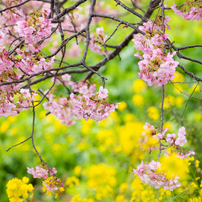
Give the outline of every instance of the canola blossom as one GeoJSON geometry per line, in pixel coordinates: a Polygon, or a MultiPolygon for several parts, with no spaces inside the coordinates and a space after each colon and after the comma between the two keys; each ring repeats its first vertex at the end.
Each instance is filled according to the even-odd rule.
{"type": "Polygon", "coordinates": [[[18,179],[19,178],[14,178],[9,181],[8,182],[6,186],[7,188],[7,194],[10,201],[11,202],[20,202],[25,201],[22,199],[27,199],[32,193],[34,189],[33,185],[31,184],[26,184],[30,181],[29,180],[27,177],[23,177],[22,180],[18,179]]]}

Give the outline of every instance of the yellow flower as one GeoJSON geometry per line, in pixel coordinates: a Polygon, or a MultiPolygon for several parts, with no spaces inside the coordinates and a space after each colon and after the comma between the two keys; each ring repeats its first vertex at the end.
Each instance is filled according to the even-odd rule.
{"type": "Polygon", "coordinates": [[[118,131],[119,135],[119,142],[122,148],[123,153],[127,155],[131,154],[134,150],[134,148],[139,148],[139,139],[142,135],[143,126],[144,124],[140,122],[127,122],[125,126],[121,126],[118,131]]]}
{"type": "Polygon", "coordinates": [[[195,161],[196,167],[197,169],[199,166],[200,161],[198,160],[195,161]]]}
{"type": "Polygon", "coordinates": [[[78,193],[76,196],[75,194],[71,200],[71,202],[82,202],[82,199],[78,193]]]}
{"type": "Polygon", "coordinates": [[[32,192],[34,189],[32,185],[33,184],[27,184],[29,180],[27,177],[23,177],[23,179],[21,180],[17,178],[14,178],[8,181],[7,186],[6,184],[7,190],[6,190],[9,200],[15,202],[13,201],[18,202],[24,201],[19,197],[23,197],[24,199],[28,198],[29,195],[28,192],[32,192]]]}
{"type": "Polygon", "coordinates": [[[179,96],[175,98],[175,103],[178,108],[181,108],[184,102],[184,98],[180,96],[179,96]]]}
{"type": "Polygon", "coordinates": [[[144,104],[144,99],[142,95],[140,94],[135,94],[132,98],[133,104],[137,107],[142,107],[144,104]]]}
{"type": "Polygon", "coordinates": [[[66,180],[65,185],[71,187],[78,186],[79,184],[79,179],[73,176],[72,177],[68,177],[66,180]]]}
{"type": "Polygon", "coordinates": [[[175,71],[174,75],[176,75],[172,81],[175,82],[184,82],[184,75],[176,71],[175,71]]]}
{"type": "Polygon", "coordinates": [[[144,90],[145,90],[147,86],[145,82],[141,79],[136,79],[133,83],[133,88],[135,93],[139,93],[144,90]]]}
{"type": "Polygon", "coordinates": [[[0,133],[4,133],[8,130],[10,126],[10,122],[7,120],[6,120],[2,122],[0,126],[0,133]]]}
{"type": "MultiPolygon", "coordinates": [[[[169,105],[174,106],[174,97],[169,95],[169,96],[164,99],[164,107],[163,105],[164,109],[170,108],[169,107],[171,106],[169,105]]],[[[161,104],[160,105],[161,107],[161,104]]]]}
{"type": "Polygon", "coordinates": [[[123,111],[127,106],[126,102],[122,101],[118,106],[118,110],[121,111],[123,111]]]}
{"type": "Polygon", "coordinates": [[[124,116],[124,120],[127,124],[127,122],[136,121],[137,121],[137,117],[135,117],[135,115],[131,113],[128,113],[124,116]]]}
{"type": "Polygon", "coordinates": [[[128,184],[126,183],[122,183],[119,188],[120,192],[123,193],[127,190],[128,186],[128,184]]]}
{"type": "Polygon", "coordinates": [[[106,186],[104,185],[108,185],[115,186],[117,183],[117,181],[115,177],[114,176],[116,173],[116,169],[112,167],[106,166],[105,164],[101,163],[99,164],[97,164],[91,165],[88,171],[88,179],[87,184],[88,188],[93,188],[97,189],[106,186]]]}
{"type": "Polygon", "coordinates": [[[73,171],[76,176],[79,176],[81,172],[81,166],[77,166],[73,169],[75,170],[73,171]]]}
{"type": "Polygon", "coordinates": [[[147,111],[148,113],[148,117],[154,120],[155,121],[159,119],[159,114],[158,109],[154,106],[150,106],[152,107],[149,107],[147,111]]]}
{"type": "Polygon", "coordinates": [[[168,128],[168,131],[166,132],[173,132],[173,124],[170,122],[165,122],[163,125],[164,130],[166,128],[168,128]]]}
{"type": "Polygon", "coordinates": [[[115,201],[112,202],[127,202],[127,200],[125,200],[125,196],[123,195],[117,195],[117,196],[115,200],[115,201]]]}
{"type": "Polygon", "coordinates": [[[176,154],[174,153],[167,156],[162,156],[160,159],[161,166],[158,168],[159,172],[163,172],[168,179],[171,179],[177,176],[183,179],[185,178],[187,173],[189,172],[188,165],[188,159],[182,159],[176,154]]]}

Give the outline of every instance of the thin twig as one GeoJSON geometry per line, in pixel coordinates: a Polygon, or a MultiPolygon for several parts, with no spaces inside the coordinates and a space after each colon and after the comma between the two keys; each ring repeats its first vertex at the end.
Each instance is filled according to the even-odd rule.
{"type": "Polygon", "coordinates": [[[192,95],[199,84],[198,82],[197,84],[190,95],[189,99],[188,99],[182,114],[181,117],[182,118],[187,107],[192,95]]]}

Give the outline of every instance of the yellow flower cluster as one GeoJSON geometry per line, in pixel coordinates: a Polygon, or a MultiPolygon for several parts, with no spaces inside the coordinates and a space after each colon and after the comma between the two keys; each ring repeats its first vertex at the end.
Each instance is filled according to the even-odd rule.
{"type": "Polygon", "coordinates": [[[159,113],[158,109],[154,106],[152,106],[147,109],[148,115],[148,117],[155,121],[159,119],[159,113]]]}
{"type": "Polygon", "coordinates": [[[142,133],[143,125],[145,125],[141,122],[127,122],[125,126],[121,126],[118,130],[119,136],[119,142],[121,146],[122,152],[127,155],[131,154],[134,150],[134,148],[139,148],[139,138],[141,137],[142,133]]]}
{"type": "Polygon", "coordinates": [[[91,165],[88,172],[88,177],[87,186],[90,188],[97,188],[102,187],[102,186],[107,184],[111,186],[117,185],[116,184],[116,178],[114,176],[116,173],[117,172],[115,168],[106,166],[105,164],[101,163],[96,165],[91,165]]]}
{"type": "Polygon", "coordinates": [[[82,199],[80,195],[78,194],[74,196],[73,197],[71,200],[71,202],[94,202],[96,201],[92,198],[86,198],[82,199]]]}
{"type": "Polygon", "coordinates": [[[186,176],[189,171],[188,167],[189,165],[189,159],[184,159],[180,158],[177,154],[173,153],[172,154],[165,156],[165,155],[160,158],[160,161],[161,165],[158,170],[160,172],[166,173],[165,174],[166,178],[171,179],[177,176],[180,177],[180,181],[181,180],[185,179],[186,176]]]}
{"type": "Polygon", "coordinates": [[[19,178],[14,178],[8,181],[7,186],[6,184],[7,190],[7,194],[10,201],[11,202],[22,202],[24,198],[25,199],[26,199],[30,196],[29,195],[28,191],[29,192],[31,193],[34,189],[32,184],[26,184],[30,181],[29,180],[27,177],[23,177],[22,180],[18,179],[19,178]]]}
{"type": "Polygon", "coordinates": [[[43,181],[42,186],[43,184],[43,192],[46,192],[47,195],[51,195],[52,191],[57,190],[57,193],[55,194],[55,198],[59,197],[58,196],[59,191],[61,193],[65,191],[61,180],[56,178],[56,177],[51,176],[49,177],[43,181]]]}
{"type": "Polygon", "coordinates": [[[159,189],[155,189],[147,185],[142,183],[141,179],[137,176],[133,181],[131,185],[132,192],[132,196],[130,202],[154,202],[167,201],[166,198],[167,198],[171,195],[171,191],[169,190],[164,190],[163,188],[159,189]]]}
{"type": "Polygon", "coordinates": [[[70,177],[69,176],[66,180],[65,185],[69,187],[72,187],[80,185],[79,184],[79,179],[74,176],[70,177]]]}

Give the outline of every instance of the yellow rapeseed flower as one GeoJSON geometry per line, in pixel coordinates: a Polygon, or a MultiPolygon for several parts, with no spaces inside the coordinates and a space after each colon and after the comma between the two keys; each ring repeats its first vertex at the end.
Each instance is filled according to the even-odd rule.
{"type": "Polygon", "coordinates": [[[81,173],[81,166],[77,166],[73,169],[75,170],[73,171],[76,176],[79,176],[81,173]]]}
{"type": "Polygon", "coordinates": [[[159,114],[158,109],[154,106],[152,106],[147,109],[148,115],[148,117],[154,120],[155,121],[159,119],[159,114]]]}
{"type": "Polygon", "coordinates": [[[134,106],[138,107],[142,107],[144,104],[144,99],[142,95],[140,94],[135,94],[132,98],[132,99],[134,106]]]}
{"type": "Polygon", "coordinates": [[[128,184],[126,183],[122,183],[119,188],[120,192],[123,193],[128,189],[128,184]]]}
{"type": "Polygon", "coordinates": [[[117,195],[115,201],[112,202],[127,202],[127,200],[125,200],[125,196],[123,195],[117,195]]]}
{"type": "Polygon", "coordinates": [[[136,79],[133,83],[133,88],[135,93],[139,93],[144,90],[145,90],[147,86],[145,82],[141,79],[136,79]]]}
{"type": "Polygon", "coordinates": [[[184,98],[180,96],[179,96],[175,98],[175,105],[179,108],[181,108],[184,102],[184,98]]]}
{"type": "Polygon", "coordinates": [[[198,160],[195,161],[196,168],[200,167],[199,166],[200,161],[198,160]]]}
{"type": "Polygon", "coordinates": [[[166,128],[168,128],[168,131],[166,132],[173,132],[173,124],[170,122],[165,122],[163,125],[164,130],[166,128]]]}
{"type": "Polygon", "coordinates": [[[88,179],[87,184],[88,188],[99,188],[109,184],[112,186],[115,186],[117,182],[116,178],[114,176],[116,173],[117,172],[115,168],[104,165],[106,164],[101,163],[99,164],[97,164],[91,165],[88,171],[88,179]]]}
{"type": "Polygon", "coordinates": [[[168,179],[171,179],[177,176],[183,179],[185,178],[187,173],[189,172],[188,165],[188,159],[182,159],[176,154],[174,153],[167,156],[162,156],[160,159],[161,166],[158,168],[159,172],[163,172],[168,179]]]}
{"type": "Polygon", "coordinates": [[[21,180],[17,178],[14,178],[8,181],[7,186],[6,184],[7,189],[6,191],[10,202],[14,201],[16,202],[20,201],[18,202],[24,201],[19,197],[21,197],[25,199],[29,197],[29,196],[28,192],[32,192],[34,189],[32,185],[33,184],[27,184],[29,180],[27,177],[23,177],[23,179],[21,180]]]}
{"type": "Polygon", "coordinates": [[[121,111],[123,111],[127,106],[126,102],[122,101],[118,106],[118,110],[121,111]]]}
{"type": "Polygon", "coordinates": [[[174,79],[171,81],[176,82],[184,82],[184,75],[179,72],[175,71],[174,75],[175,75],[174,79]]]}
{"type": "Polygon", "coordinates": [[[79,179],[74,176],[70,177],[69,176],[66,180],[65,185],[71,187],[78,186],[79,184],[79,179]]]}
{"type": "Polygon", "coordinates": [[[140,122],[129,122],[124,126],[120,127],[118,131],[119,135],[119,142],[122,148],[123,153],[127,155],[131,154],[134,150],[134,148],[139,148],[139,139],[142,135],[143,126],[144,124],[140,122]]]}

